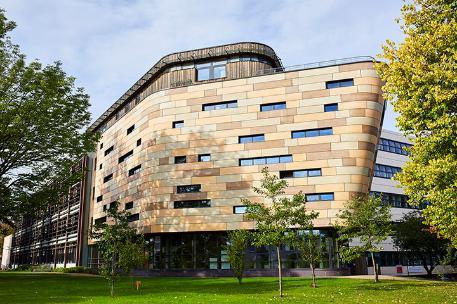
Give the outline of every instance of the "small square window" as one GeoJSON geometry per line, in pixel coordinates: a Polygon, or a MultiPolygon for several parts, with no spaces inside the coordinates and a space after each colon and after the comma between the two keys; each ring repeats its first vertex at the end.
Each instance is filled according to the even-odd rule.
{"type": "Polygon", "coordinates": [[[174,121],[172,125],[174,129],[175,128],[183,128],[184,126],[184,121],[182,120],[178,121],[174,121]]]}
{"type": "Polygon", "coordinates": [[[174,160],[174,163],[177,164],[182,164],[187,162],[187,157],[185,156],[176,156],[174,160]]]}
{"type": "Polygon", "coordinates": [[[100,144],[100,149],[103,149],[103,143],[100,144]]]}
{"type": "Polygon", "coordinates": [[[134,131],[135,127],[135,125],[130,126],[127,130],[127,135],[128,135],[134,131]]]}
{"type": "Polygon", "coordinates": [[[336,103],[332,103],[334,104],[328,104],[324,105],[324,112],[327,112],[338,111],[338,104],[336,103]]]}
{"type": "Polygon", "coordinates": [[[102,169],[102,164],[103,166],[102,162],[99,166],[99,169],[102,169]]]}
{"type": "Polygon", "coordinates": [[[125,206],[125,210],[128,210],[133,208],[133,201],[126,203],[125,206]]]}
{"type": "Polygon", "coordinates": [[[96,200],[97,202],[101,202],[103,199],[103,195],[99,195],[101,196],[98,196],[96,200]]]}
{"type": "Polygon", "coordinates": [[[201,162],[207,162],[211,161],[211,155],[209,154],[199,154],[198,157],[198,161],[201,162]]]}
{"type": "Polygon", "coordinates": [[[247,210],[247,206],[234,206],[233,209],[233,213],[236,214],[245,214],[247,210]]]}
{"type": "Polygon", "coordinates": [[[142,142],[141,137],[139,140],[138,138],[136,145],[139,146],[140,146],[142,142]]]}

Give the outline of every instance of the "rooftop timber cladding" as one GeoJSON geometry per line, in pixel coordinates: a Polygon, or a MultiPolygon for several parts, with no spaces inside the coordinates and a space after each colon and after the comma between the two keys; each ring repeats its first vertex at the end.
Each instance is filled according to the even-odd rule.
{"type": "Polygon", "coordinates": [[[159,91],[151,94],[103,133],[99,145],[103,142],[103,148],[97,151],[97,169],[94,181],[95,190],[91,216],[95,219],[106,216],[102,206],[118,199],[122,205],[133,202],[132,214],[139,214],[139,219],[131,223],[142,233],[194,231],[217,231],[241,228],[253,228],[253,223],[246,220],[242,214],[234,214],[234,206],[239,206],[241,198],[259,199],[250,187],[259,184],[262,168],[267,165],[270,171],[287,178],[289,184],[288,193],[292,194],[301,190],[306,194],[320,193],[307,203],[308,208],[318,210],[320,215],[315,224],[321,227],[329,226],[352,192],[368,192],[371,172],[374,165],[374,152],[378,139],[384,103],[380,94],[381,82],[370,61],[329,67],[279,73],[270,75],[212,82],[159,91]],[[266,165],[250,164],[250,158],[265,161],[265,158],[280,156],[285,160],[266,165]],[[353,85],[327,89],[329,81],[353,79],[353,85]],[[321,136],[293,136],[293,131],[322,129],[321,136]],[[261,105],[281,102],[287,104],[268,111],[260,111],[261,105]],[[217,108],[207,104],[235,101],[236,105],[217,108]],[[178,191],[178,186],[201,185],[189,187],[197,192],[178,191]],[[198,208],[187,208],[188,201],[199,200],[198,208]],[[325,112],[324,105],[336,104],[331,111],[325,112]],[[256,135],[253,143],[244,139],[249,135],[256,135]],[[105,150],[112,149],[105,157],[105,150]],[[292,174],[295,169],[301,174],[292,174]],[[205,155],[205,162],[200,156],[205,155]],[[186,156],[184,164],[182,156],[186,156]]]}

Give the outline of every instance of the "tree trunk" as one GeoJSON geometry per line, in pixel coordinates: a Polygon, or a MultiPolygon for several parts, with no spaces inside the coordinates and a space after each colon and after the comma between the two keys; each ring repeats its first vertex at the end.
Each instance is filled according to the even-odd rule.
{"type": "Polygon", "coordinates": [[[114,297],[114,280],[111,280],[111,290],[110,291],[111,297],[114,297]]]}
{"type": "Polygon", "coordinates": [[[372,262],[374,270],[374,280],[375,282],[379,282],[378,273],[377,265],[375,259],[374,252],[371,252],[372,262]]]}
{"type": "Polygon", "coordinates": [[[312,285],[310,285],[314,288],[316,288],[317,287],[316,282],[315,269],[313,263],[310,263],[310,265],[312,273],[312,285]]]}
{"type": "Polygon", "coordinates": [[[238,282],[241,286],[242,282],[242,278],[240,275],[238,278],[237,276],[238,282]]]}
{"type": "Polygon", "coordinates": [[[278,267],[279,286],[279,293],[281,298],[283,297],[282,280],[282,264],[280,252],[280,247],[278,246],[275,248],[277,249],[278,267]]]}

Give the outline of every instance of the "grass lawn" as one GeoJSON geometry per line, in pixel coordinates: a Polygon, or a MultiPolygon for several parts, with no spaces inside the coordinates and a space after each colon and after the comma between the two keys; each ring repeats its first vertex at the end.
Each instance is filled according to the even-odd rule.
{"type": "MultiPolygon", "coordinates": [[[[0,303],[4,304],[23,303],[154,303],[262,303],[273,303],[280,302],[277,297],[277,282],[275,278],[247,278],[241,286],[233,278],[213,278],[209,279],[193,278],[142,278],[143,288],[138,292],[133,288],[129,279],[122,279],[116,286],[116,298],[109,298],[109,291],[108,282],[102,278],[94,276],[82,276],[67,274],[27,273],[13,273],[0,273],[0,303]]],[[[282,303],[428,303],[457,303],[457,283],[424,281],[386,281],[376,284],[368,280],[337,278],[323,278],[318,280],[318,288],[314,289],[310,288],[310,278],[286,278],[284,283],[285,297],[282,303]]]]}

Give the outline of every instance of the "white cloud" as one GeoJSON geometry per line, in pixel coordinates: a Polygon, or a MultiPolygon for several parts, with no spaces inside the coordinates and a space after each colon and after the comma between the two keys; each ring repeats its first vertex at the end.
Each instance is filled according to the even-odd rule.
{"type": "MultiPolygon", "coordinates": [[[[4,0],[0,6],[7,10],[7,16],[19,24],[12,36],[30,58],[39,58],[46,63],[61,59],[67,72],[76,77],[78,85],[83,86],[91,96],[93,119],[97,118],[105,110],[159,59],[168,53],[190,49],[241,41],[257,41],[265,43],[273,47],[286,65],[290,65],[360,55],[376,55],[380,50],[380,46],[386,38],[398,39],[400,33],[394,20],[399,14],[401,2],[396,0],[376,1],[354,0],[350,1],[338,0],[303,1],[285,0],[252,1],[232,0],[222,1],[200,0],[165,1],[139,0],[133,1],[113,0],[109,1],[81,0],[38,0],[33,2],[25,0],[4,0]]],[[[387,119],[384,127],[394,129],[393,122],[387,119]]]]}

